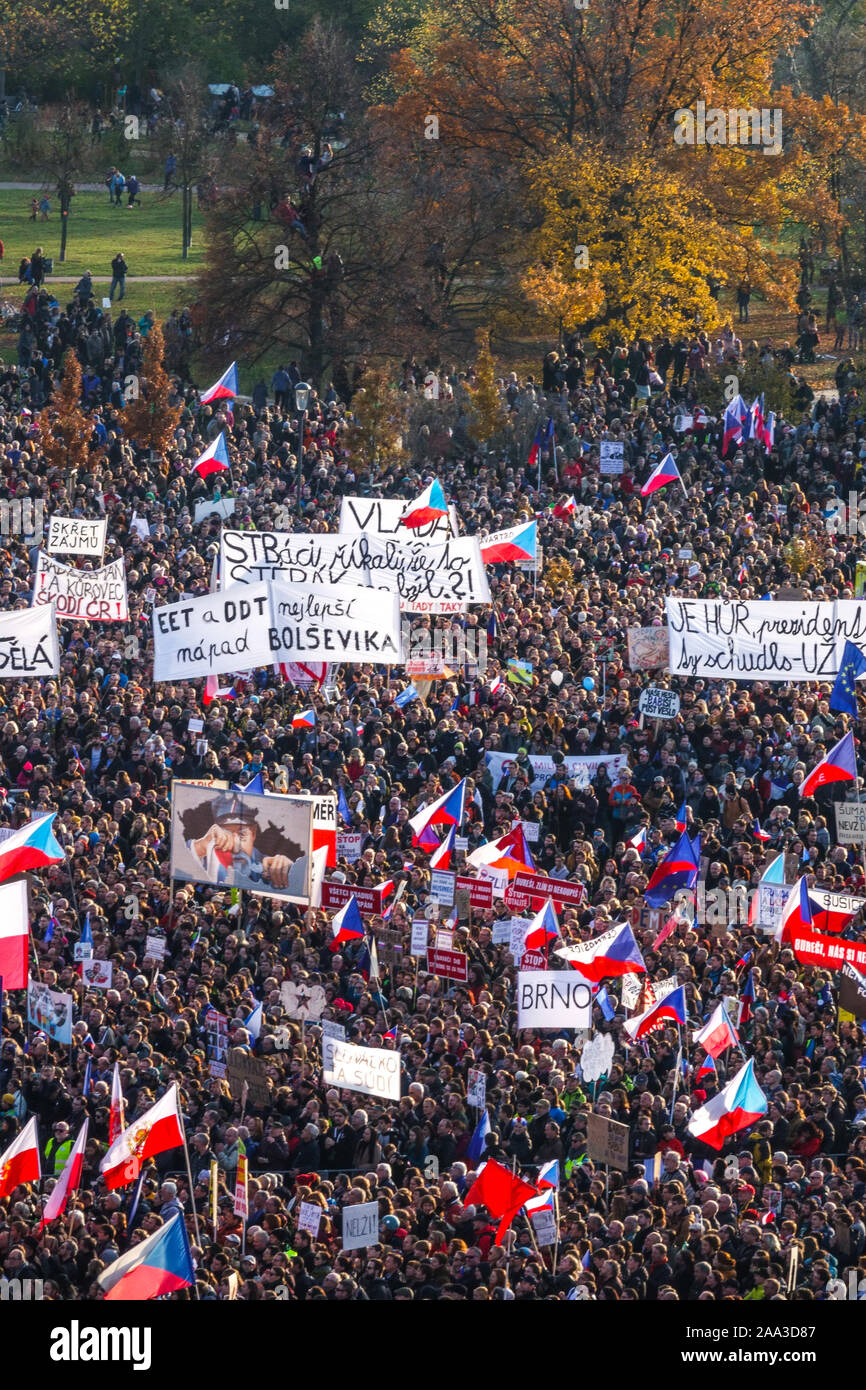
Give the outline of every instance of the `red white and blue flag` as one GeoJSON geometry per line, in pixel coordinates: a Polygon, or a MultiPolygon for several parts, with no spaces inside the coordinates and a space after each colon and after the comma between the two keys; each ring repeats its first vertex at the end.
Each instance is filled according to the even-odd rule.
{"type": "Polygon", "coordinates": [[[762,843],[766,843],[770,841],[772,837],[767,831],[763,830],[757,818],[753,822],[753,833],[756,839],[762,843]]]}
{"type": "Polygon", "coordinates": [[[699,1043],[712,1058],[720,1057],[729,1046],[739,1046],[739,1038],[729,1018],[724,1000],[720,1000],[708,1021],[703,1028],[694,1034],[694,1042],[699,1043]]]}
{"type": "Polygon", "coordinates": [[[641,496],[647,496],[673,482],[679,482],[685,493],[686,489],[672,454],[668,452],[647,479],[641,489],[641,496]]]}
{"type": "Polygon", "coordinates": [[[717,1071],[714,1059],[711,1055],[707,1055],[698,1067],[695,1073],[695,1081],[699,1083],[705,1076],[710,1077],[717,1078],[717,1071]]]}
{"type": "Polygon", "coordinates": [[[685,831],[687,827],[687,823],[688,807],[685,799],[677,813],[675,823],[677,831],[681,833],[685,831]]]}
{"type": "Polygon", "coordinates": [[[857,775],[857,766],[853,734],[850,730],[830,751],[827,755],[812,771],[800,786],[799,791],[801,796],[811,796],[819,787],[841,782],[856,781],[857,775]]]}
{"type": "Polygon", "coordinates": [[[487,564],[497,563],[530,561],[536,559],[537,541],[537,523],[534,521],[494,533],[481,539],[480,545],[482,561],[487,564]]]}
{"type": "Polygon", "coordinates": [[[436,825],[461,825],[464,818],[466,783],[463,778],[457,785],[445,793],[435,801],[424,807],[408,820],[413,832],[413,847],[420,844],[420,836],[424,830],[436,825]]]}
{"type": "Polygon", "coordinates": [[[716,1150],[721,1150],[726,1141],[741,1130],[751,1125],[768,1111],[768,1101],[754,1077],[753,1059],[749,1059],[719,1094],[695,1112],[687,1127],[690,1134],[701,1142],[716,1150]]]}
{"type": "Polygon", "coordinates": [[[408,503],[400,518],[400,523],[410,529],[414,529],[432,522],[449,513],[443,490],[438,480],[433,479],[417,498],[408,503]]]}
{"type": "Polygon", "coordinates": [[[217,382],[203,393],[200,398],[201,404],[206,404],[216,400],[236,398],[238,391],[238,376],[236,362],[233,362],[217,382]]]}
{"type": "Polygon", "coordinates": [[[750,417],[749,409],[738,394],[726,407],[723,418],[723,434],[722,453],[724,457],[727,453],[731,443],[739,444],[743,441],[744,429],[750,417]]]}
{"type": "Polygon", "coordinates": [[[19,829],[0,844],[0,884],[16,875],[66,860],[65,852],[54,836],[53,825],[56,812],[42,816],[19,829]]]}
{"type": "Polygon", "coordinates": [[[202,479],[212,474],[228,470],[230,466],[224,432],[220,433],[197,459],[192,465],[192,469],[198,473],[202,479]]]}
{"type": "Polygon", "coordinates": [[[626,923],[616,927],[579,946],[567,946],[555,952],[557,956],[565,959],[589,981],[598,983],[607,978],[617,977],[631,973],[646,973],[646,966],[630,925],[626,923]]]}
{"type": "Polygon", "coordinates": [[[653,907],[659,907],[672,899],[675,892],[682,888],[691,890],[696,887],[699,868],[699,852],[684,830],[677,842],[662,861],[656,867],[650,879],[644,894],[646,902],[653,907]]]}
{"type": "Polygon", "coordinates": [[[301,712],[293,717],[292,722],[292,729],[295,730],[311,729],[315,727],[317,722],[316,717],[315,710],[312,708],[301,712]]]}
{"type": "Polygon", "coordinates": [[[431,856],[429,866],[431,870],[450,870],[457,830],[457,825],[451,825],[444,839],[437,847],[431,856]]]}
{"type": "Polygon", "coordinates": [[[329,948],[334,951],[344,942],[352,941],[364,938],[365,933],[357,901],[354,894],[344,906],[334,917],[331,922],[332,940],[329,948]]]}
{"type": "Polygon", "coordinates": [[[635,849],[641,854],[646,847],[647,841],[647,830],[645,825],[642,825],[638,831],[627,841],[628,846],[635,849]]]}
{"type": "Polygon", "coordinates": [[[659,1002],[652,1005],[648,1010],[636,1017],[627,1021],[623,1026],[635,1043],[672,1022],[683,1027],[687,1022],[687,1007],[684,986],[679,986],[659,1002]]]}
{"type": "Polygon", "coordinates": [[[543,908],[531,919],[526,929],[523,946],[524,951],[545,951],[551,940],[558,939],[561,935],[556,912],[552,900],[548,899],[543,908]]]}
{"type": "Polygon", "coordinates": [[[805,876],[801,877],[792,888],[783,908],[779,924],[775,936],[776,941],[783,943],[789,940],[791,935],[799,929],[810,933],[813,928],[813,914],[805,876]]]}
{"type": "Polygon", "coordinates": [[[181,1289],[193,1286],[195,1282],[195,1272],[183,1216],[178,1211],[165,1225],[161,1226],[145,1240],[134,1246],[109,1264],[97,1277],[97,1281],[105,1292],[105,1301],[144,1301],[163,1296],[181,1289]]]}

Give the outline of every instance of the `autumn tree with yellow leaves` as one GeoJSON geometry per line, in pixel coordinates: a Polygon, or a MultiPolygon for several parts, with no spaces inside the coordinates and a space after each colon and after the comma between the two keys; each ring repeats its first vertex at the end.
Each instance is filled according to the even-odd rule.
{"type": "Polygon", "coordinates": [[[479,350],[477,359],[474,386],[469,389],[469,428],[474,438],[479,442],[485,444],[495,438],[505,427],[506,417],[495,379],[495,365],[490,346],[489,330],[479,329],[476,335],[479,350]]]}
{"type": "Polygon", "coordinates": [[[89,444],[93,431],[92,424],[81,408],[82,382],[81,366],[74,351],[70,349],[64,356],[61,366],[61,381],[40,417],[40,448],[52,467],[58,469],[66,481],[73,474],[91,469],[102,455],[102,449],[91,450],[89,444]]]}
{"type": "Polygon", "coordinates": [[[137,384],[137,389],[125,406],[123,420],[124,433],[141,447],[163,454],[173,446],[175,433],[182,413],[182,404],[171,405],[170,401],[175,389],[164,367],[164,338],[159,324],[154,324],[145,340],[141,378],[137,384]]]}

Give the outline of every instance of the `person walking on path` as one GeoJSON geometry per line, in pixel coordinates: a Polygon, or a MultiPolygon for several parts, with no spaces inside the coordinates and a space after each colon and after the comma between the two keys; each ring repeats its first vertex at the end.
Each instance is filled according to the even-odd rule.
{"type": "Polygon", "coordinates": [[[125,298],[125,278],[129,269],[122,252],[118,252],[111,262],[112,279],[109,298],[113,301],[116,289],[119,289],[119,302],[125,298]]]}

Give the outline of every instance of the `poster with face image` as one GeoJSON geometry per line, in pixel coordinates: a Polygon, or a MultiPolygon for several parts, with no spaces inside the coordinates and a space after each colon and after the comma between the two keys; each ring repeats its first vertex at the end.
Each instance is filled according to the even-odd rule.
{"type": "Polygon", "coordinates": [[[313,800],[269,797],[174,783],[172,805],[171,876],[183,881],[214,884],[224,888],[235,888],[303,904],[309,902],[313,800]]]}

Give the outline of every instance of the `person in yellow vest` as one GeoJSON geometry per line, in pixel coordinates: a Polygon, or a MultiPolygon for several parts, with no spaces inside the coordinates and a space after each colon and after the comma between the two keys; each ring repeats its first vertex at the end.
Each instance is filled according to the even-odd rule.
{"type": "Polygon", "coordinates": [[[45,1160],[45,1176],[49,1176],[52,1168],[55,1177],[60,1175],[72,1149],[74,1141],[70,1135],[69,1126],[65,1121],[56,1121],[52,1129],[52,1136],[45,1145],[43,1152],[45,1160]]]}

